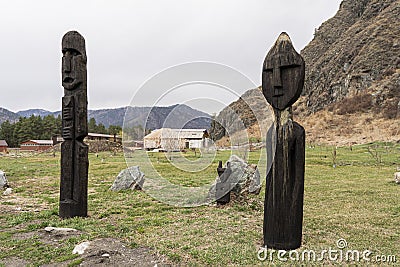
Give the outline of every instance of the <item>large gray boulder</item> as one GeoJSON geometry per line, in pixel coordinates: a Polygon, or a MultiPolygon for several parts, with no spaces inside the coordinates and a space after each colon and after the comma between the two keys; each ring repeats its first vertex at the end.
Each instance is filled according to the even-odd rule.
{"type": "Polygon", "coordinates": [[[9,187],[8,182],[8,181],[4,172],[5,171],[0,170],[0,189],[7,188],[9,187]]]}
{"type": "MultiPolygon", "coordinates": [[[[235,155],[233,155],[228,159],[229,165],[230,170],[231,168],[231,173],[228,178],[226,183],[229,188],[231,188],[230,192],[234,193],[237,197],[249,194],[259,194],[261,189],[261,183],[260,174],[256,165],[252,164],[249,164],[242,159],[235,155]]],[[[215,199],[216,191],[216,185],[219,181],[219,178],[217,176],[216,180],[209,190],[209,198],[215,199]]],[[[225,168],[228,166],[225,164],[225,168]]]]}
{"type": "Polygon", "coordinates": [[[110,190],[115,191],[126,190],[130,189],[132,190],[136,189],[140,191],[143,186],[144,182],[144,173],[140,171],[139,166],[132,166],[122,171],[121,171],[116,178],[113,184],[110,189],[110,190]]]}
{"type": "Polygon", "coordinates": [[[247,193],[254,194],[259,194],[261,189],[260,174],[256,165],[252,164],[249,164],[242,159],[235,155],[233,155],[229,158],[228,162],[230,162],[230,168],[232,172],[229,179],[237,184],[232,188],[231,192],[235,193],[237,195],[242,195],[247,193]]]}

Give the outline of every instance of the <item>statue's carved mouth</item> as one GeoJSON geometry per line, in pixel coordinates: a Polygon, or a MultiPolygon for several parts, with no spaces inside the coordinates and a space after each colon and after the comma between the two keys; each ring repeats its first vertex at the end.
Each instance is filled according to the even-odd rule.
{"type": "Polygon", "coordinates": [[[63,79],[63,82],[66,83],[73,83],[74,81],[74,79],[70,77],[67,77],[63,79]]]}

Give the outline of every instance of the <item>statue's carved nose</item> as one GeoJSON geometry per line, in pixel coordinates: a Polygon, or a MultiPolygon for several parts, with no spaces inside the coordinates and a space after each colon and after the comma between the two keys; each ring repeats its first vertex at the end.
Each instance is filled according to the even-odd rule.
{"type": "Polygon", "coordinates": [[[71,61],[72,57],[66,55],[66,56],[63,57],[63,70],[66,74],[67,73],[71,72],[71,61]]]}
{"type": "Polygon", "coordinates": [[[273,70],[273,84],[274,88],[280,88],[282,87],[281,72],[280,68],[279,67],[275,67],[273,70]]]}

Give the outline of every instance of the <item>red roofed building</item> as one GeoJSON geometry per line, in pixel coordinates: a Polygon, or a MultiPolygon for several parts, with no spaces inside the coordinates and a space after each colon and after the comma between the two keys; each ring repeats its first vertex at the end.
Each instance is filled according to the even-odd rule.
{"type": "Polygon", "coordinates": [[[51,140],[31,140],[21,143],[21,151],[43,151],[48,149],[52,147],[53,145],[53,141],[51,140]]]}
{"type": "Polygon", "coordinates": [[[0,153],[6,153],[7,151],[8,145],[6,141],[4,140],[0,140],[0,153]]]}

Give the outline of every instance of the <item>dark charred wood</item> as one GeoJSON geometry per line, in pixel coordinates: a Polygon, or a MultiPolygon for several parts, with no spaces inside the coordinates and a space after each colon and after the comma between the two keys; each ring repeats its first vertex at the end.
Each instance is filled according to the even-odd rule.
{"type": "Polygon", "coordinates": [[[303,59],[294,49],[287,33],[282,33],[266,57],[263,69],[262,87],[264,96],[274,109],[275,119],[274,125],[269,129],[267,139],[267,166],[272,165],[267,175],[264,208],[264,222],[263,226],[264,246],[274,249],[289,250],[301,247],[302,233],[303,210],[305,151],[305,133],[304,128],[292,119],[291,105],[296,102],[303,89],[305,67],[303,59]]]}
{"type": "Polygon", "coordinates": [[[62,85],[64,88],[64,96],[62,99],[62,134],[64,141],[61,147],[61,167],[60,200],[59,215],[61,218],[82,217],[87,217],[88,165],[89,167],[88,155],[88,146],[82,142],[87,135],[88,131],[87,122],[87,78],[85,40],[77,31],[72,31],[65,34],[62,40],[62,85]]]}

